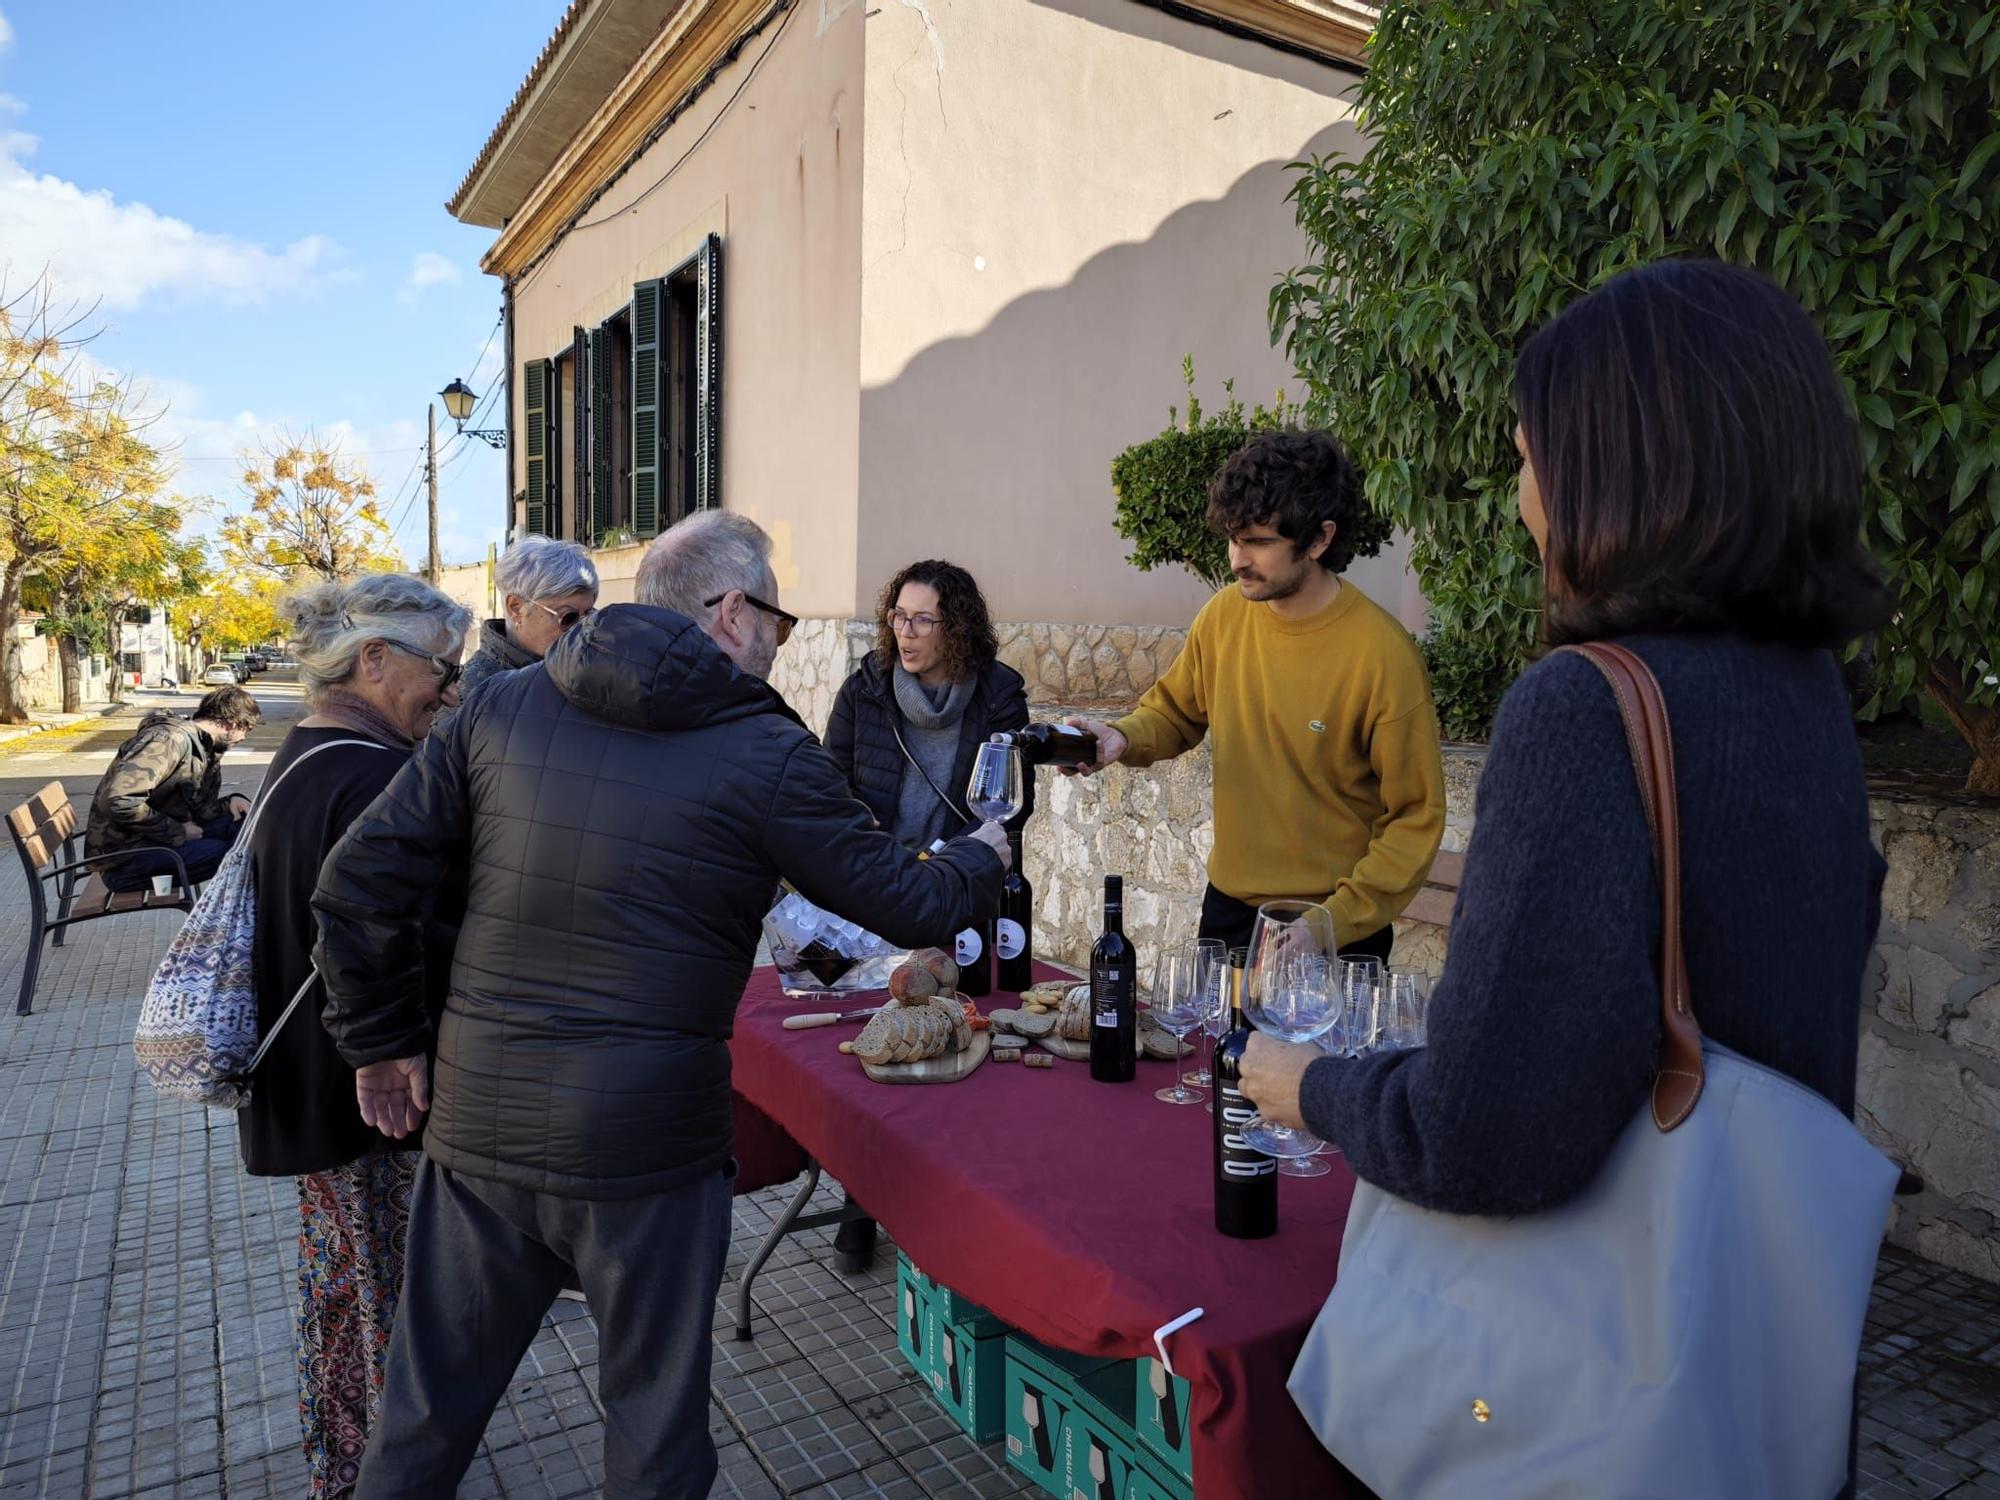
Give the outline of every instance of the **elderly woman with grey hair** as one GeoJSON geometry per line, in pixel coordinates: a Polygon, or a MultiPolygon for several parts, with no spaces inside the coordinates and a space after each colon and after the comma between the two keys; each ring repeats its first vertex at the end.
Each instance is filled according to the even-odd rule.
{"type": "MultiPolygon", "coordinates": [[[[385,574],[316,585],[285,601],[310,714],[291,730],[270,766],[250,843],[257,901],[253,956],[260,1034],[278,1033],[254,1076],[250,1102],[238,1115],[241,1151],[249,1174],[297,1178],[300,1218],[298,1350],[303,1439],[313,1497],[345,1496],[352,1488],[379,1399],[389,1328],[400,1295],[404,1241],[417,1156],[366,1126],[356,1105],[356,1072],[341,1060],[319,1019],[322,1002],[311,958],[317,930],[310,902],[326,854],[412,756],[441,711],[455,704],[471,613],[414,576],[385,574]],[[313,762],[293,777],[284,773],[310,753],[313,762]],[[303,1001],[286,1020],[287,1002],[303,992],[303,1001]]],[[[441,1004],[452,937],[441,927],[431,994],[441,1004]]]]}
{"type": "Polygon", "coordinates": [[[510,545],[497,566],[495,581],[502,598],[504,617],[483,622],[477,653],[466,663],[461,685],[461,696],[489,677],[539,662],[561,635],[597,606],[599,577],[587,551],[580,544],[531,535],[510,545]]]}

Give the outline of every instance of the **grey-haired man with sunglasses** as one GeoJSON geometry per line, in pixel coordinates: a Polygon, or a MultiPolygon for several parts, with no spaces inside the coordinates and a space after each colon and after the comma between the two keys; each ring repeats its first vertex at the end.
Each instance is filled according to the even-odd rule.
{"type": "Polygon", "coordinates": [[[764,680],[796,620],[779,606],[768,535],[745,517],[711,510],[683,521],[653,543],[636,577],[637,604],[606,606],[558,638],[542,663],[487,681],[381,796],[327,859],[316,896],[327,1029],[351,1065],[394,1062],[405,1089],[364,1099],[364,1116],[391,1137],[425,1134],[382,1407],[356,1490],[360,1498],[451,1494],[553,1296],[580,1284],[600,1324],[606,1495],[705,1498],[717,1469],[707,1421],[713,1310],[729,1240],[733,1169],[728,1035],[780,877],[818,904],[912,947],[994,914],[1008,855],[1004,833],[991,823],[924,860],[880,829],[813,734],[764,680]],[[469,867],[469,898],[443,1018],[435,1026],[424,1005],[421,914],[427,892],[455,867],[469,867]],[[435,1087],[423,1062],[435,1047],[435,1087]]]}

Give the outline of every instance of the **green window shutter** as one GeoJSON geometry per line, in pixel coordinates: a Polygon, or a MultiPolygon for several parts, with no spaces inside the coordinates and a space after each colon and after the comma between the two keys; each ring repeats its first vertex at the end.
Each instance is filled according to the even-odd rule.
{"type": "Polygon", "coordinates": [[[523,396],[525,436],[525,463],[526,529],[529,534],[547,534],[549,522],[547,511],[548,472],[550,467],[545,418],[548,401],[548,360],[530,360],[523,365],[523,396]]]}
{"type": "Polygon", "coordinates": [[[588,534],[578,539],[594,547],[611,525],[613,470],[611,375],[612,332],[608,325],[602,325],[589,333],[591,388],[591,423],[592,479],[588,534]]]}
{"type": "Polygon", "coordinates": [[[666,289],[663,279],[635,284],[631,312],[632,361],[631,390],[632,430],[632,527],[639,538],[650,538],[660,531],[661,452],[664,438],[663,374],[666,289]]]}
{"type": "Polygon", "coordinates": [[[588,531],[591,493],[590,352],[589,336],[582,327],[573,327],[570,365],[572,382],[573,452],[570,511],[571,521],[570,538],[588,546],[593,540],[588,531]]]}
{"type": "Polygon", "coordinates": [[[721,429],[720,418],[722,371],[722,244],[719,236],[709,235],[698,256],[695,339],[695,412],[694,431],[695,509],[719,508],[721,504],[721,429]]]}
{"type": "Polygon", "coordinates": [[[540,425],[543,429],[546,464],[545,511],[547,521],[552,530],[561,527],[563,484],[560,460],[561,448],[561,401],[560,396],[561,362],[557,358],[540,362],[545,366],[545,415],[540,425]]]}

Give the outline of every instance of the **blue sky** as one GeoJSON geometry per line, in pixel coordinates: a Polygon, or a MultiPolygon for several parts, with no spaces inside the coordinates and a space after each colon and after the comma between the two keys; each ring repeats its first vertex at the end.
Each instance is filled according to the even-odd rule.
{"type": "MultiPolygon", "coordinates": [[[[500,284],[477,269],[493,232],[459,225],[442,208],[562,12],[562,0],[485,0],[479,4],[353,2],[333,8],[210,1],[189,7],[128,0],[0,0],[0,255],[11,287],[49,266],[67,296],[99,303],[105,333],[90,352],[102,364],[131,374],[166,415],[159,428],[181,447],[180,493],[233,501],[236,450],[279,430],[312,427],[336,437],[375,473],[408,563],[420,564],[425,546],[422,489],[415,474],[427,400],[457,375],[484,393],[500,370],[500,337],[473,368],[499,316],[500,284]]],[[[441,528],[446,562],[475,560],[504,528],[502,455],[467,440],[446,446],[441,434],[441,528]]],[[[504,426],[499,391],[480,426],[504,426]]]]}

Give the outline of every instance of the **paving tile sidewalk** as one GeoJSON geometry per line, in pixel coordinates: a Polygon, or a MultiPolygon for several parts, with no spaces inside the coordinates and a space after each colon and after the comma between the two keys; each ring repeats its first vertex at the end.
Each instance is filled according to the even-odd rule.
{"type": "MultiPolygon", "coordinates": [[[[0,1016],[0,1497],[277,1497],[303,1494],[292,1342],[297,1205],[291,1181],[247,1178],[238,1167],[233,1121],[155,1099],[134,1072],[129,1047],[138,996],[174,925],[166,915],[89,924],[48,957],[34,1017],[0,1016]]],[[[997,1447],[971,1444],[930,1402],[894,1348],[892,1246],[865,1276],[845,1279],[831,1270],[830,1233],[822,1230],[787,1241],[756,1285],[757,1340],[737,1345],[720,1303],[710,1418],[722,1460],[717,1496],[1001,1497],[1034,1492],[1004,1467],[997,1447]]],[[[1863,1496],[2000,1496],[2000,1290],[1894,1251],[1884,1252],[1863,1354],[1863,1496]]],[[[596,1326],[584,1306],[558,1301],[513,1380],[461,1493],[473,1497],[592,1496],[602,1481],[596,1326]]],[[[791,1189],[740,1199],[724,1298],[791,1189]]],[[[12,983],[22,956],[24,894],[13,877],[0,890],[0,988],[12,983]]],[[[838,1185],[824,1182],[817,1207],[837,1203],[838,1185]]]]}

